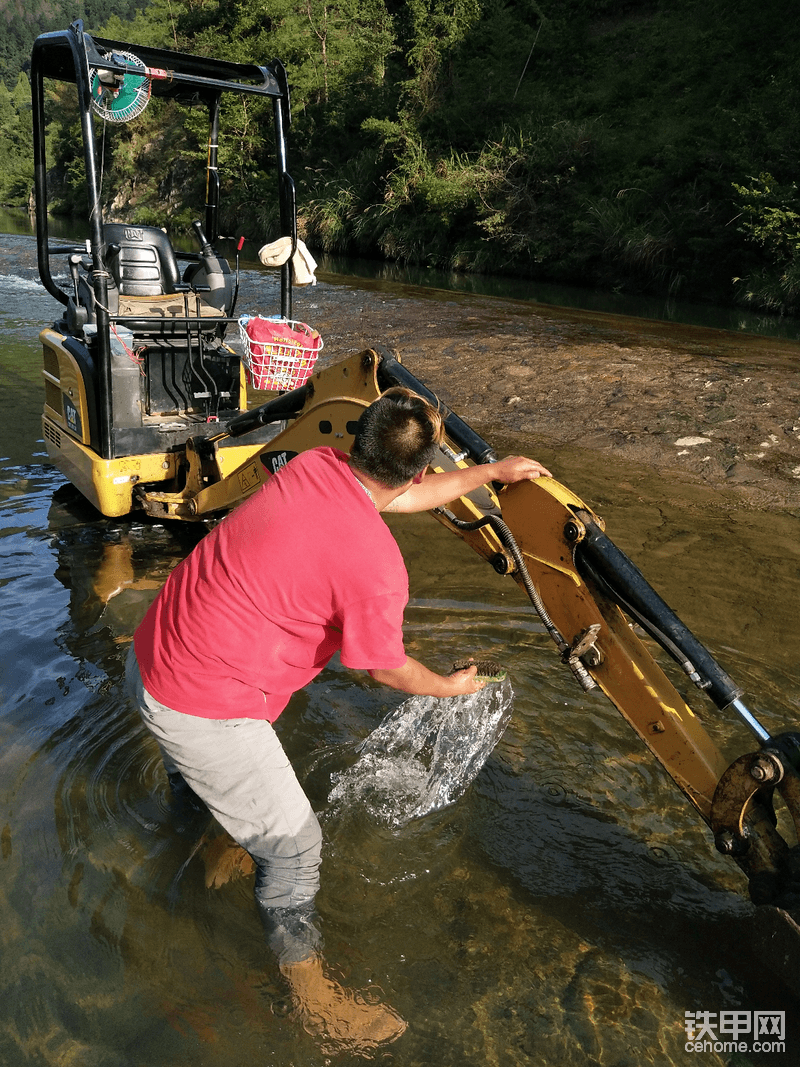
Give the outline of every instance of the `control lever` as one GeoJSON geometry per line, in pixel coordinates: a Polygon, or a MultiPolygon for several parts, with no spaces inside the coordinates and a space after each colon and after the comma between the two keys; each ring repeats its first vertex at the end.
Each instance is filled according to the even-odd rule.
{"type": "Polygon", "coordinates": [[[195,231],[198,241],[201,247],[202,254],[205,256],[214,256],[213,250],[202,228],[201,222],[198,220],[192,221],[192,226],[195,231]]]}
{"type": "Polygon", "coordinates": [[[228,293],[223,267],[203,231],[202,226],[199,220],[194,220],[192,225],[201,247],[201,257],[207,286],[193,285],[194,290],[211,293],[210,301],[213,305],[219,293],[219,306],[223,307],[227,302],[226,297],[228,293]]]}
{"type": "Polygon", "coordinates": [[[78,253],[73,253],[68,258],[69,272],[73,285],[74,297],[76,305],[78,304],[79,282],[79,267],[83,267],[84,270],[88,272],[92,266],[92,260],[78,253]]]}

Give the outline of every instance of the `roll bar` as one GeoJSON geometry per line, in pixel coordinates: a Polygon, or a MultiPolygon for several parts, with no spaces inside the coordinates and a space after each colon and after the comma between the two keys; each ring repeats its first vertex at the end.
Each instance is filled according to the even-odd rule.
{"type": "MultiPolygon", "coordinates": [[[[241,64],[95,37],[85,32],[82,20],[76,20],[66,29],[40,35],[33,44],[31,63],[31,77],[34,159],[34,184],[38,270],[45,289],[65,307],[70,299],[52,277],[49,258],[48,197],[44,102],[44,78],[74,83],[77,89],[88,196],[90,235],[87,248],[93,260],[92,274],[97,304],[97,324],[100,452],[104,459],[112,457],[111,362],[109,333],[108,294],[99,169],[91,104],[92,70],[109,70],[122,75],[129,71],[141,75],[142,67],[130,63],[120,53],[131,52],[145,65],[152,95],[205,104],[209,113],[209,145],[206,166],[205,231],[212,243],[219,237],[218,226],[220,187],[217,169],[220,97],[225,92],[270,98],[273,103],[281,223],[284,234],[291,236],[294,250],[297,240],[294,184],[287,170],[285,132],[291,119],[288,84],[284,68],[278,61],[267,65],[241,64]]],[[[281,315],[291,319],[291,271],[288,262],[281,271],[281,315]]]]}

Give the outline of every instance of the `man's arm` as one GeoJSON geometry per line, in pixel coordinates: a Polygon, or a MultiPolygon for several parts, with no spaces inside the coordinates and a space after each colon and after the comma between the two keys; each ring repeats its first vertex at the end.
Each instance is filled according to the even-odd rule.
{"type": "Polygon", "coordinates": [[[476,680],[477,666],[472,666],[445,676],[434,673],[412,657],[407,657],[405,664],[400,668],[369,670],[371,677],[379,683],[409,694],[431,696],[440,698],[475,693],[484,688],[485,682],[476,680]]]}
{"type": "Polygon", "coordinates": [[[413,485],[404,493],[393,500],[385,510],[405,514],[425,511],[442,506],[490,482],[497,481],[507,484],[525,480],[532,480],[542,476],[551,476],[550,472],[537,461],[521,456],[511,456],[494,463],[470,466],[451,471],[425,475],[419,483],[413,485]]]}

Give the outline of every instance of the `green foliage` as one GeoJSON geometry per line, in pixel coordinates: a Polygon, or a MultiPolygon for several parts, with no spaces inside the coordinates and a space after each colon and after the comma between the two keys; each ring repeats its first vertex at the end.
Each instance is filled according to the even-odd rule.
{"type": "MultiPolygon", "coordinates": [[[[76,18],[84,18],[89,25],[98,23],[115,13],[125,19],[142,0],[57,0],[30,0],[24,4],[16,0],[0,0],[0,25],[4,31],[0,35],[0,202],[12,206],[27,206],[31,196],[33,180],[33,163],[30,88],[27,77],[22,73],[29,61],[34,40],[39,34],[65,28],[76,18]]],[[[85,195],[77,195],[83,181],[82,174],[68,173],[69,163],[65,159],[65,170],[54,178],[54,184],[59,187],[64,178],[68,182],[58,194],[62,209],[72,211],[77,203],[85,204],[85,195]]],[[[67,125],[66,117],[61,115],[55,128],[56,136],[61,136],[67,125]]]]}
{"type": "Polygon", "coordinates": [[[745,186],[734,183],[733,187],[740,197],[741,214],[740,227],[741,231],[772,255],[777,261],[792,259],[800,253],[800,211],[794,209],[799,206],[796,184],[781,185],[769,174],[762,174],[757,178],[752,178],[749,185],[745,186]]]}
{"type": "Polygon", "coordinates": [[[800,202],[795,183],[780,184],[769,173],[764,173],[744,185],[734,184],[733,188],[738,195],[740,209],[739,230],[765,253],[767,262],[759,265],[747,280],[734,279],[741,284],[741,293],[746,302],[781,313],[796,314],[800,309],[800,202]]]}
{"type": "MultiPolygon", "coordinates": [[[[290,163],[297,184],[301,226],[311,246],[465,270],[503,271],[590,285],[750,303],[784,311],[798,307],[800,207],[796,190],[800,136],[800,21],[788,18],[782,0],[670,0],[343,0],[153,0],[136,13],[119,0],[105,27],[89,27],[108,36],[244,61],[283,60],[294,92],[290,163]]],[[[182,225],[198,211],[204,126],[200,109],[175,119],[152,104],[138,121],[106,134],[105,186],[115,216],[182,225]]],[[[259,103],[226,103],[219,157],[226,225],[258,240],[277,235],[270,116],[259,103]]],[[[81,189],[69,109],[54,105],[53,134],[64,209],[79,201],[81,189]]],[[[7,98],[1,98],[0,113],[11,116],[7,98]]]]}
{"type": "Polygon", "coordinates": [[[27,206],[33,179],[32,136],[30,93],[27,78],[20,74],[13,89],[9,89],[0,81],[0,203],[11,206],[27,206]]]}
{"type": "MultiPolygon", "coordinates": [[[[259,0],[255,3],[155,0],[128,26],[112,18],[103,31],[105,35],[239,61],[267,62],[279,56],[291,72],[295,125],[294,160],[320,151],[333,158],[335,167],[346,165],[353,152],[344,131],[367,116],[384,79],[386,60],[393,47],[391,20],[381,0],[259,0]]],[[[184,215],[175,198],[164,198],[163,187],[181,191],[184,200],[204,201],[192,185],[203,178],[200,148],[207,133],[203,108],[183,114],[167,154],[154,141],[153,102],[140,120],[114,136],[107,167],[107,188],[122,186],[129,195],[113,203],[115,214],[143,219],[143,212],[174,230],[183,227],[188,217],[197,217],[197,206],[184,215]],[[166,180],[159,185],[154,172],[150,182],[147,157],[167,165],[166,180]]],[[[240,231],[277,234],[277,192],[272,172],[271,107],[258,100],[223,98],[218,166],[224,191],[222,226],[240,231]]]]}
{"type": "Polygon", "coordinates": [[[83,18],[87,26],[98,26],[112,14],[117,14],[124,19],[146,0],[64,0],[0,0],[0,25],[4,31],[0,35],[0,77],[7,87],[12,88],[30,57],[33,42],[39,34],[64,28],[77,18],[83,18]]]}

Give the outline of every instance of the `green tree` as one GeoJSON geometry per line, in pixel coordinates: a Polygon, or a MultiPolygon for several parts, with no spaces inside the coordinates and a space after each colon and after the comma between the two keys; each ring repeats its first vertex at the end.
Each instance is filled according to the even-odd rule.
{"type": "Polygon", "coordinates": [[[30,90],[27,76],[20,74],[14,87],[10,90],[0,81],[0,202],[12,206],[27,206],[33,180],[33,162],[30,90]]]}
{"type": "Polygon", "coordinates": [[[739,228],[749,241],[761,250],[766,261],[758,265],[747,278],[736,279],[746,302],[781,313],[794,313],[800,309],[800,201],[795,183],[780,184],[770,173],[763,173],[745,185],[733,184],[740,208],[739,228]]]}
{"type": "Polygon", "coordinates": [[[111,14],[116,13],[124,18],[130,15],[142,0],[27,0],[23,3],[18,0],[0,0],[0,23],[3,27],[3,32],[0,36],[0,76],[9,89],[13,87],[19,74],[29,59],[33,42],[39,34],[64,28],[77,18],[84,19],[89,30],[96,30],[111,14]]]}
{"type": "MultiPolygon", "coordinates": [[[[375,0],[153,0],[133,16],[123,0],[108,0],[111,15],[104,35],[236,60],[285,62],[294,98],[289,164],[298,186],[301,225],[312,246],[461,269],[501,271],[590,285],[730,300],[737,297],[768,308],[797,308],[796,182],[800,136],[800,21],[787,19],[783,0],[671,0],[375,0]]],[[[119,190],[113,206],[117,216],[184,223],[178,204],[194,195],[204,130],[199,111],[177,122],[153,103],[140,120],[106,136],[106,188],[119,190]]],[[[227,101],[219,165],[230,226],[245,218],[255,236],[266,237],[274,219],[271,123],[261,104],[227,101]]],[[[78,186],[67,113],[57,114],[60,170],[78,186]]]]}

